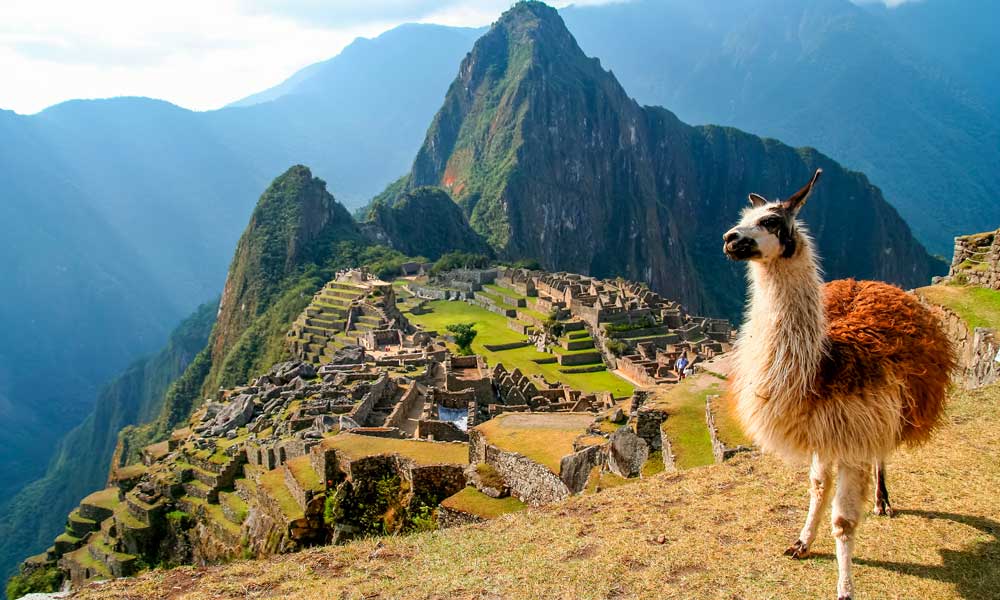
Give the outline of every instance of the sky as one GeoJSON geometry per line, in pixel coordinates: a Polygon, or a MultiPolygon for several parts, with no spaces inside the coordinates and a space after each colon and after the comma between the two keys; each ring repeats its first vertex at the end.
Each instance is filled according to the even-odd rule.
{"type": "MultiPolygon", "coordinates": [[[[193,110],[214,109],[277,84],[304,66],[333,57],[357,36],[373,37],[404,22],[426,22],[477,27],[488,24],[511,5],[511,0],[177,0],[166,2],[145,0],[0,0],[0,108],[28,115],[68,99],[113,97],[127,95],[160,98],[193,110]]],[[[600,4],[618,0],[575,0],[575,4],[600,4]]],[[[555,1],[550,4],[559,8],[571,3],[555,1]]]]}
{"type": "MultiPolygon", "coordinates": [[[[276,85],[304,66],[333,57],[357,36],[373,37],[404,22],[423,22],[467,26],[486,26],[511,5],[511,0],[169,0],[0,0],[0,108],[31,115],[53,104],[76,98],[100,98],[129,95],[159,98],[193,110],[210,110],[276,85]]],[[[629,0],[554,0],[552,6],[599,4],[629,0]]],[[[907,0],[881,0],[893,6],[907,0]]]]}

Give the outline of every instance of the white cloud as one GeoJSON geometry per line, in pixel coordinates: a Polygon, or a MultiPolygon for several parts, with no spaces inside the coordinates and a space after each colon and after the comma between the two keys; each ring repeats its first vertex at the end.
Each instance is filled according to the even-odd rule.
{"type": "MultiPolygon", "coordinates": [[[[334,56],[356,36],[372,37],[403,22],[414,21],[473,26],[488,24],[512,4],[510,0],[301,0],[285,2],[274,0],[172,0],[168,2],[125,0],[0,0],[0,69],[5,83],[0,92],[0,107],[28,114],[68,99],[134,95],[161,98],[194,110],[212,109],[276,84],[303,66],[334,56]]],[[[577,0],[577,4],[605,3],[613,0],[577,0]]],[[[551,2],[557,8],[571,2],[551,2]]]]}

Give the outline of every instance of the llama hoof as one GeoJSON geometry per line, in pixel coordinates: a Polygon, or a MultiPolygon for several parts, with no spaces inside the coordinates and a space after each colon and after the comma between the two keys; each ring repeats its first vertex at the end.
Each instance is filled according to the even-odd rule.
{"type": "Polygon", "coordinates": [[[809,550],[807,545],[799,539],[795,543],[785,550],[784,555],[797,559],[803,559],[809,557],[809,550]]]}
{"type": "Polygon", "coordinates": [[[890,518],[894,516],[894,510],[888,502],[881,502],[876,504],[873,510],[873,513],[878,516],[884,516],[890,518]]]}
{"type": "Polygon", "coordinates": [[[852,600],[851,596],[840,596],[839,595],[838,600],[852,600]]]}

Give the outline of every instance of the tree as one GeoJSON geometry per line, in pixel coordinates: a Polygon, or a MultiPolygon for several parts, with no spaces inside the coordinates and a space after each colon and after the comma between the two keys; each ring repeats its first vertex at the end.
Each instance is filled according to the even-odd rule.
{"type": "Polygon", "coordinates": [[[471,345],[478,332],[474,329],[475,323],[456,323],[447,326],[446,329],[451,333],[458,348],[461,353],[467,355],[472,353],[471,345]]]}

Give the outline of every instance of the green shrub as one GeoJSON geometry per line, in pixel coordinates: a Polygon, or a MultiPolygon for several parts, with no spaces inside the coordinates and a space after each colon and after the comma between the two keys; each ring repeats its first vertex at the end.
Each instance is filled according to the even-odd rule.
{"type": "Polygon", "coordinates": [[[485,268],[489,266],[491,260],[486,255],[461,252],[452,252],[443,255],[437,260],[431,270],[432,276],[447,271],[462,268],[472,269],[473,268],[485,268]]]}
{"type": "Polygon", "coordinates": [[[624,342],[620,340],[612,339],[607,344],[607,348],[610,352],[616,356],[622,356],[626,354],[628,350],[628,345],[624,342]]]}
{"type": "Polygon", "coordinates": [[[475,328],[475,323],[455,323],[447,326],[446,330],[451,333],[461,353],[467,355],[472,353],[471,345],[477,335],[475,328]]]}
{"type": "Polygon", "coordinates": [[[8,600],[14,600],[30,593],[49,593],[58,591],[63,579],[62,572],[55,567],[47,567],[33,571],[29,575],[18,574],[13,576],[7,583],[6,592],[8,600]]]}

